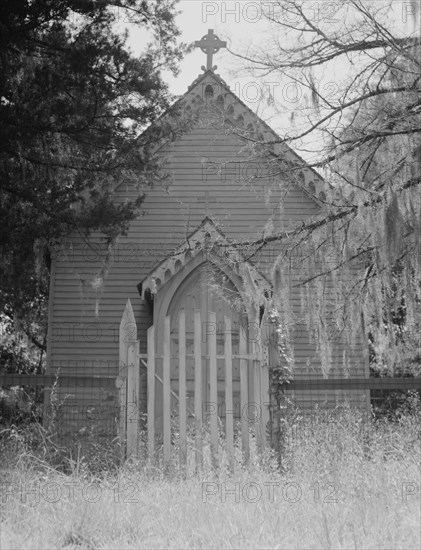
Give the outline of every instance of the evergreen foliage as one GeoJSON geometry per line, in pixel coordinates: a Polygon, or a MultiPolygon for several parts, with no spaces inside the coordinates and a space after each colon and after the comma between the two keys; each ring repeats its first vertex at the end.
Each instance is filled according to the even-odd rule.
{"type": "Polygon", "coordinates": [[[160,172],[160,167],[141,147],[139,134],[168,107],[170,96],[161,75],[162,67],[177,72],[177,63],[187,48],[177,43],[179,33],[174,21],[176,0],[143,1],[139,0],[100,1],[82,0],[3,0],[0,6],[0,165],[1,268],[0,310],[14,330],[22,330],[37,350],[45,350],[46,307],[49,272],[49,247],[71,230],[86,236],[93,230],[102,232],[108,243],[127,228],[128,223],[138,214],[147,188],[160,172]],[[129,20],[149,42],[140,58],[133,55],[127,44],[127,31],[123,35],[120,26],[129,20]],[[113,199],[113,191],[117,185],[135,181],[139,197],[131,203],[117,204],[113,199]]]}

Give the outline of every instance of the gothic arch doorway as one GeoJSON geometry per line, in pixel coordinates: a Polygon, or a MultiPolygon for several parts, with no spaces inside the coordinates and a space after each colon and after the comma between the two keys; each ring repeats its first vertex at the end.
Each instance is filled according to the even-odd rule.
{"type": "MultiPolygon", "coordinates": [[[[194,419],[194,389],[195,373],[200,372],[202,376],[197,378],[197,385],[201,387],[202,419],[206,420],[206,408],[209,404],[208,414],[225,421],[226,413],[234,416],[234,420],[244,419],[244,408],[251,404],[261,402],[260,388],[260,371],[253,366],[263,362],[257,357],[260,338],[259,306],[261,298],[270,294],[271,288],[265,277],[232,246],[224,235],[207,217],[198,228],[170,255],[159,263],[142,282],[140,289],[142,298],[153,300],[154,370],[157,381],[153,395],[156,432],[162,434],[164,414],[168,423],[168,415],[179,408],[178,396],[180,392],[179,339],[179,313],[183,310],[185,318],[185,354],[186,378],[180,378],[186,393],[188,419],[194,419]],[[225,405],[225,392],[228,385],[225,380],[225,316],[230,320],[231,346],[228,341],[227,351],[232,367],[232,389],[226,391],[233,398],[228,411],[225,405]],[[200,338],[196,340],[196,356],[200,354],[200,360],[195,362],[193,353],[195,324],[195,312],[200,312],[200,329],[197,328],[198,313],[196,316],[196,333],[200,333],[200,338]],[[171,386],[170,397],[163,394],[164,356],[165,361],[166,393],[171,386]],[[201,371],[194,370],[199,362],[201,371]],[[212,327],[210,316],[216,319],[212,327]],[[210,401],[210,389],[214,397],[210,401]]],[[[265,388],[269,385],[266,374],[265,388]]]]}
{"type": "MultiPolygon", "coordinates": [[[[176,290],[170,303],[167,312],[171,320],[171,355],[173,359],[171,363],[171,385],[177,392],[178,388],[179,366],[178,320],[180,311],[184,309],[186,328],[186,346],[187,362],[186,366],[187,404],[189,411],[194,409],[194,381],[195,377],[194,364],[194,319],[195,311],[199,310],[201,314],[202,393],[202,401],[204,405],[204,417],[215,409],[210,399],[210,357],[209,342],[211,334],[216,334],[217,342],[218,401],[217,406],[219,418],[225,418],[225,387],[224,348],[226,336],[224,318],[228,316],[231,320],[232,351],[234,356],[239,354],[239,338],[241,329],[248,342],[248,320],[240,294],[232,279],[209,262],[205,262],[196,268],[187,276],[176,290]],[[216,321],[215,325],[209,322],[209,316],[211,312],[215,313],[216,321]]],[[[240,419],[240,363],[238,357],[233,358],[233,388],[234,418],[240,419]]]]}

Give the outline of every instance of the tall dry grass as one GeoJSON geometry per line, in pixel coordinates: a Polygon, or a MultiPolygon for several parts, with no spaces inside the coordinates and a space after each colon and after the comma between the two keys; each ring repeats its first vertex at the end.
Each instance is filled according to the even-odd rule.
{"type": "Polygon", "coordinates": [[[29,549],[58,548],[79,549],[98,548],[188,548],[395,549],[420,549],[420,466],[421,462],[420,413],[404,414],[393,421],[371,422],[348,408],[329,412],[316,411],[310,420],[296,415],[285,422],[281,461],[269,452],[262,458],[252,449],[250,466],[241,465],[241,449],[237,448],[235,472],[231,473],[227,469],[222,438],[219,468],[212,470],[208,444],[204,447],[204,471],[196,474],[190,458],[186,476],[180,469],[176,442],[168,474],[141,461],[131,461],[109,473],[98,470],[94,473],[83,457],[69,462],[66,471],[61,472],[25,449],[1,467],[1,548],[29,549]]]}

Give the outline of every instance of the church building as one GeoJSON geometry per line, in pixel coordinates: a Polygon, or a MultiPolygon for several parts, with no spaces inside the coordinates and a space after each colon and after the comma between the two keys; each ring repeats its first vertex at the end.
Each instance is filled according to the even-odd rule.
{"type": "MultiPolygon", "coordinates": [[[[160,161],[167,177],[155,182],[147,189],[141,216],[132,222],[127,233],[110,246],[97,234],[84,241],[79,235],[69,235],[57,249],[53,257],[49,307],[48,372],[77,376],[118,378],[120,369],[121,322],[127,303],[134,322],[124,327],[128,338],[138,340],[139,398],[137,414],[154,410],[155,434],[165,431],[165,415],[171,413],[185,394],[188,423],[194,416],[196,393],[200,387],[202,405],[212,403],[223,422],[227,413],[226,386],[232,387],[233,422],[240,421],[247,398],[241,393],[245,386],[249,402],[255,401],[256,383],[260,384],[261,403],[268,421],[271,407],[270,383],[271,369],[278,368],[283,360],[278,348],[276,326],[270,318],[269,306],[273,295],[273,268],[282,249],[275,241],[263,247],[252,243],[297,225],[320,213],[326,198],[326,185],[322,177],[285,144],[261,145],[281,140],[274,132],[232,92],[227,84],[215,71],[213,56],[225,44],[210,31],[197,45],[207,54],[207,66],[171,109],[157,121],[160,137],[150,150],[160,161]],[[155,358],[154,396],[148,394],[148,355],[155,358]],[[228,326],[232,363],[228,380],[225,358],[228,326]],[[170,380],[171,397],[165,408],[164,380],[170,380]],[[154,338],[148,344],[148,331],[154,326],[154,338]],[[200,341],[196,337],[197,319],[200,319],[200,341]],[[262,379],[256,378],[256,368],[265,373],[262,379]],[[183,353],[183,382],[179,381],[183,353]]],[[[293,378],[323,378],[326,374],[319,357],[317,345],[310,337],[300,307],[300,292],[299,288],[291,290],[293,322],[291,333],[294,359],[293,378]]],[[[68,428],[77,431],[88,425],[96,404],[103,408],[108,401],[111,410],[116,403],[112,388],[98,390],[93,398],[92,389],[80,385],[67,389],[66,411],[68,428]]],[[[136,198],[138,192],[134,184],[123,182],[114,192],[115,200],[122,203],[136,198]]],[[[367,377],[367,365],[363,354],[357,350],[351,359],[354,376],[367,377]]],[[[345,344],[338,343],[331,357],[331,372],[340,377],[345,344]]],[[[310,408],[314,397],[304,391],[288,395],[297,407],[310,408]]],[[[317,396],[320,402],[338,399],[334,390],[317,396]]],[[[367,404],[365,391],[352,394],[357,403],[367,404]]]]}

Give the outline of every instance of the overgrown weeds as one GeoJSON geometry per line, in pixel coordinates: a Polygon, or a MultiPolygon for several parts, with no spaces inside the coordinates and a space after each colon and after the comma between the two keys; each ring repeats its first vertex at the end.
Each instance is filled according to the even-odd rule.
{"type": "Polygon", "coordinates": [[[421,459],[420,414],[413,410],[411,415],[401,412],[392,423],[388,418],[375,421],[345,406],[330,410],[316,409],[310,418],[295,411],[285,418],[281,463],[271,450],[263,456],[259,455],[252,432],[249,465],[243,462],[239,432],[236,438],[234,472],[228,469],[222,424],[217,466],[211,465],[209,432],[204,431],[203,470],[195,470],[193,434],[189,435],[187,470],[182,469],[176,420],[173,427],[173,446],[170,466],[165,470],[160,462],[149,464],[145,456],[127,461],[119,467],[104,470],[108,459],[98,451],[97,462],[90,462],[86,453],[82,452],[68,460],[66,468],[58,468],[16,440],[14,444],[21,454],[1,468],[2,501],[1,506],[1,548],[303,548],[401,548],[406,550],[420,547],[420,467],[421,459]]]}

